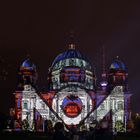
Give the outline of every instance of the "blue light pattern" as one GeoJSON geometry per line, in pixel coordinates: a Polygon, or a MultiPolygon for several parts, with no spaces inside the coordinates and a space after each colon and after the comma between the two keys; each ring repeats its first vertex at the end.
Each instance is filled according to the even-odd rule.
{"type": "Polygon", "coordinates": [[[29,58],[25,60],[24,60],[22,64],[21,63],[21,67],[29,67],[36,68],[36,66],[31,62],[29,58]]]}
{"type": "Polygon", "coordinates": [[[68,49],[68,50],[58,55],[55,59],[52,65],[53,66],[60,61],[65,59],[72,58],[78,58],[83,60],[87,60],[88,59],[84,57],[86,56],[84,56],[78,51],[74,49],[68,49]]]}
{"type": "Polygon", "coordinates": [[[110,69],[120,69],[126,71],[126,67],[124,63],[122,61],[118,60],[114,60],[110,67],[110,69]]]}

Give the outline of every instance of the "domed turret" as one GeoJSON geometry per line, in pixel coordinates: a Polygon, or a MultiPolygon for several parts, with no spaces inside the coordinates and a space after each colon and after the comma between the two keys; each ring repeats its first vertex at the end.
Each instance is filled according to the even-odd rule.
{"type": "Polygon", "coordinates": [[[28,58],[26,59],[21,63],[18,74],[18,80],[19,78],[18,83],[18,88],[22,89],[24,85],[30,85],[35,86],[35,85],[37,78],[36,66],[34,65],[30,59],[31,58],[28,58]]]}
{"type": "Polygon", "coordinates": [[[126,87],[127,85],[127,74],[128,76],[127,71],[127,69],[124,63],[120,60],[118,56],[113,60],[113,61],[110,66],[108,76],[108,82],[110,86],[122,86],[126,87]]]}
{"type": "Polygon", "coordinates": [[[28,57],[27,59],[22,62],[21,67],[26,67],[27,68],[35,66],[34,65],[30,60],[28,57]]]}
{"type": "Polygon", "coordinates": [[[120,60],[118,56],[117,56],[113,61],[111,65],[110,66],[110,70],[121,71],[122,71],[126,72],[127,70],[125,64],[120,60]]]}

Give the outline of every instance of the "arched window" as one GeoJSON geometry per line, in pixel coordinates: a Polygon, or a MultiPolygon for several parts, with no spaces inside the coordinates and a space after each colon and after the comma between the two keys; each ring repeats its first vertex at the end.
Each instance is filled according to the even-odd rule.
{"type": "Polygon", "coordinates": [[[100,106],[101,110],[104,110],[105,108],[104,104],[101,104],[100,106]]]}
{"type": "Polygon", "coordinates": [[[118,105],[117,106],[118,110],[123,110],[123,102],[122,101],[118,101],[118,105]]]}
{"type": "Polygon", "coordinates": [[[28,103],[26,102],[24,102],[23,108],[26,109],[28,109],[28,103]]]}

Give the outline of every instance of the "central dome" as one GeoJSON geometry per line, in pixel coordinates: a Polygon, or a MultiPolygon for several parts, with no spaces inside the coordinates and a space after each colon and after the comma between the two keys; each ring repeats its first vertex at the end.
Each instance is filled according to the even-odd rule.
{"type": "Polygon", "coordinates": [[[80,52],[75,49],[75,45],[73,44],[69,44],[69,49],[58,55],[53,62],[50,68],[49,69],[49,77],[50,89],[55,90],[59,90],[66,87],[66,85],[69,86],[73,87],[73,84],[79,84],[77,85],[83,88],[83,87],[86,89],[93,89],[93,79],[95,76],[93,72],[92,68],[88,60],[80,52]]]}
{"type": "Polygon", "coordinates": [[[53,66],[60,61],[65,59],[72,58],[77,58],[87,61],[87,60],[79,51],[75,49],[75,45],[74,44],[70,44],[69,47],[70,48],[66,51],[58,55],[53,62],[52,66],[53,66]]]}

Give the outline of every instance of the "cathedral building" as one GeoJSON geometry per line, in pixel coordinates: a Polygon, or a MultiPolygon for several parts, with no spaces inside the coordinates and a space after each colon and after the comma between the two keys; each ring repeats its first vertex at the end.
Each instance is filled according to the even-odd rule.
{"type": "Polygon", "coordinates": [[[118,57],[112,60],[112,63],[109,68],[108,71],[103,74],[103,79],[99,87],[96,82],[95,68],[91,66],[87,58],[80,52],[75,48],[75,43],[70,43],[68,49],[62,53],[59,54],[54,60],[49,70],[48,77],[48,91],[44,92],[38,91],[36,82],[37,80],[37,72],[35,64],[33,64],[29,58],[23,61],[19,68],[18,75],[18,83],[17,88],[15,92],[15,109],[16,117],[20,123],[27,121],[29,125],[29,130],[44,131],[45,125],[46,120],[50,120],[54,123],[61,121],[69,128],[72,126],[76,126],[77,127],[83,124],[87,127],[95,121],[99,123],[103,120],[110,123],[113,131],[120,131],[115,128],[119,121],[122,125],[125,131],[127,131],[127,123],[131,118],[131,108],[130,99],[131,95],[128,89],[128,76],[127,69],[125,65],[118,57]]]}

